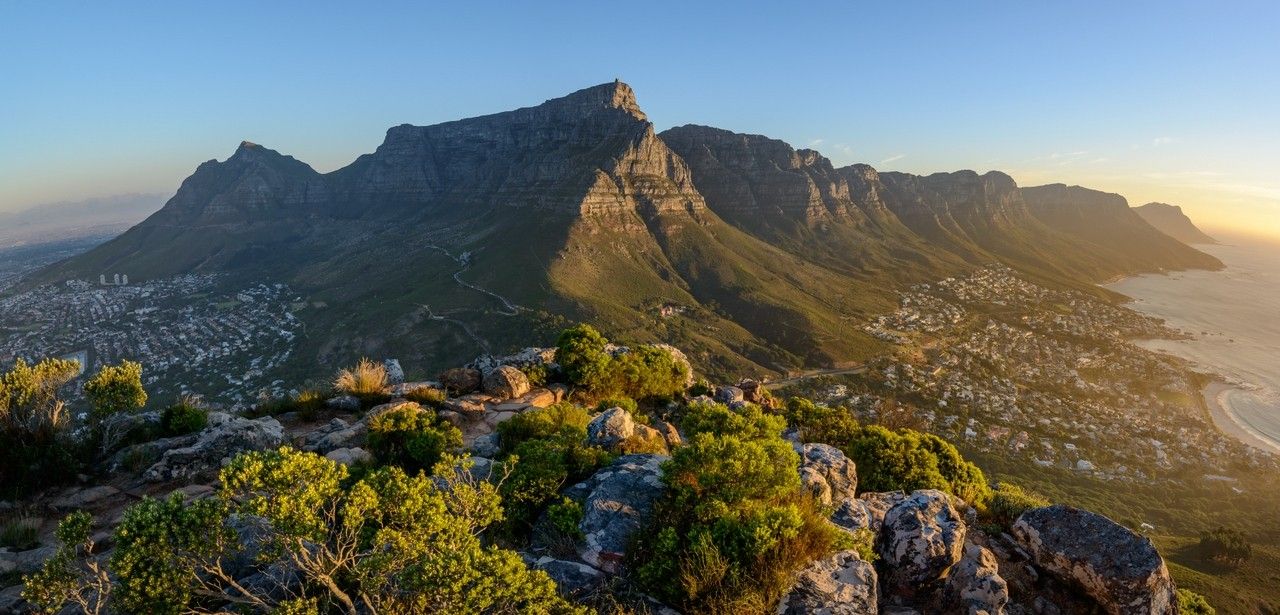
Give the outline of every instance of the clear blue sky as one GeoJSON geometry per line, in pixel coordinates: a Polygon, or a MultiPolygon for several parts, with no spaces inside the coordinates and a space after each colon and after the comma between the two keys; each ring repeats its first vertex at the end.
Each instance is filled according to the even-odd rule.
{"type": "Polygon", "coordinates": [[[641,105],[660,129],[688,122],[768,135],[820,150],[839,164],[867,161],[879,168],[923,172],[964,168],[1007,170],[1024,185],[1063,180],[1121,192],[1137,203],[1158,199],[1184,204],[1196,216],[1225,224],[1280,227],[1280,7],[1274,2],[980,2],[488,3],[162,2],[148,3],[0,2],[0,210],[122,192],[171,192],[198,163],[229,156],[242,138],[262,143],[329,171],[376,147],[389,125],[427,124],[526,105],[618,77],[635,87],[641,105]]]}

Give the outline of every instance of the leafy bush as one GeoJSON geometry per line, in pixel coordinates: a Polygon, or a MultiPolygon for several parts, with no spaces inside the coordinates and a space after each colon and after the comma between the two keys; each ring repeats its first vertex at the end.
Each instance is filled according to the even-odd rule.
{"type": "Polygon", "coordinates": [[[541,510],[558,496],[563,485],[585,479],[610,459],[608,453],[597,447],[585,445],[585,429],[566,426],[549,437],[527,439],[519,443],[503,461],[509,473],[501,484],[502,500],[507,512],[506,531],[512,535],[522,535],[529,529],[541,510]]]}
{"type": "Polygon", "coordinates": [[[134,412],[144,407],[147,401],[147,396],[141,381],[142,367],[139,363],[125,360],[116,366],[105,365],[90,379],[84,385],[84,392],[92,407],[91,418],[94,422],[98,422],[114,414],[126,412],[134,412]]]}
{"type": "Polygon", "coordinates": [[[462,445],[462,433],[453,425],[439,418],[433,410],[424,409],[414,403],[406,403],[378,414],[369,421],[368,443],[372,453],[382,462],[399,466],[411,474],[430,470],[442,457],[445,453],[462,445]]]}
{"type": "MultiPolygon", "coordinates": [[[[408,475],[396,467],[381,468],[352,483],[345,467],[314,454],[285,449],[241,454],[222,470],[220,496],[185,504],[177,494],[168,500],[145,500],[129,509],[116,533],[117,548],[110,561],[114,582],[103,573],[114,607],[125,612],[168,613],[225,609],[228,603],[256,612],[311,614],[323,612],[444,613],[586,613],[557,596],[555,584],[544,572],[529,570],[516,553],[483,544],[480,534],[503,515],[495,485],[470,478],[469,464],[452,457],[442,460],[433,477],[408,475]],[[245,547],[230,527],[247,519],[259,519],[254,546],[259,566],[277,561],[294,570],[307,593],[305,598],[277,587],[242,587],[222,568],[226,559],[245,547]]],[[[73,549],[52,564],[52,573],[28,580],[26,592],[53,611],[77,596],[102,595],[82,571],[94,561],[73,549]]],[[[75,538],[88,535],[88,515],[76,519],[75,538]]]]}
{"type": "Polygon", "coordinates": [[[19,359],[10,371],[0,376],[0,485],[7,495],[20,495],[35,487],[59,483],[74,477],[80,466],[75,442],[68,435],[69,417],[65,404],[59,397],[59,391],[79,374],[79,362],[59,359],[47,359],[34,365],[19,359]]]}
{"type": "Polygon", "coordinates": [[[728,425],[739,428],[735,434],[699,431],[664,464],[662,480],[668,488],[654,510],[652,531],[642,532],[629,552],[637,580],[651,592],[687,612],[728,613],[767,612],[790,586],[796,569],[850,541],[828,521],[813,499],[802,490],[796,468],[800,460],[788,442],[780,438],[781,420],[735,421],[720,409],[708,404],[704,415],[698,415],[699,426],[728,425]]]}
{"type": "Polygon", "coordinates": [[[688,375],[687,366],[676,361],[669,351],[650,345],[634,346],[627,352],[614,356],[607,350],[608,340],[592,327],[584,324],[563,330],[557,345],[556,359],[569,383],[580,387],[593,395],[606,396],[624,396],[636,399],[670,398],[684,391],[688,375]]]}
{"type": "Polygon", "coordinates": [[[1220,526],[1214,530],[1202,532],[1199,544],[1199,550],[1204,557],[1234,566],[1239,566],[1248,560],[1252,555],[1252,546],[1241,532],[1220,526]]]}
{"type": "Polygon", "coordinates": [[[438,408],[442,407],[447,398],[446,394],[440,390],[428,387],[419,387],[410,390],[404,394],[404,398],[409,401],[415,402],[425,407],[434,408],[438,408]]]}
{"type": "Polygon", "coordinates": [[[1208,602],[1205,597],[1201,595],[1186,589],[1178,588],[1176,591],[1176,596],[1179,608],[1179,612],[1183,615],[1216,615],[1216,610],[1208,602]]]}
{"type": "Polygon", "coordinates": [[[758,406],[748,404],[736,409],[730,409],[727,405],[716,403],[695,403],[686,408],[680,421],[683,432],[690,437],[699,433],[707,433],[725,436],[733,436],[744,439],[754,439],[778,437],[786,427],[786,421],[783,417],[767,413],[758,406]]]}
{"type": "Polygon", "coordinates": [[[385,367],[380,363],[376,363],[367,358],[361,358],[353,368],[340,370],[333,384],[335,390],[341,393],[362,397],[377,396],[382,395],[387,385],[387,375],[385,367]]]}
{"type": "Polygon", "coordinates": [[[830,407],[817,405],[804,397],[793,397],[787,400],[784,411],[788,424],[797,429],[803,442],[811,442],[830,443],[834,445],[844,441],[860,427],[859,423],[848,409],[841,407],[830,407]]]}
{"type": "Polygon", "coordinates": [[[521,443],[531,439],[548,438],[564,434],[571,439],[577,437],[585,440],[586,428],[591,419],[590,415],[582,408],[568,402],[560,402],[547,407],[523,412],[498,425],[499,440],[503,453],[513,452],[521,443]]]}
{"type": "Polygon", "coordinates": [[[869,492],[926,489],[938,489],[955,495],[981,510],[990,498],[990,489],[981,470],[963,458],[953,446],[938,437],[909,430],[895,432],[876,425],[861,426],[840,441],[831,443],[841,448],[857,465],[860,490],[869,492]]]}
{"type": "Polygon", "coordinates": [[[584,517],[584,512],[582,504],[566,496],[558,503],[550,505],[547,510],[547,518],[552,528],[563,535],[578,539],[584,538],[580,528],[580,524],[584,517]]]}
{"type": "Polygon", "coordinates": [[[594,392],[605,387],[612,358],[606,349],[608,341],[594,328],[584,323],[564,330],[558,338],[556,360],[568,381],[573,384],[594,392]]]}
{"type": "Polygon", "coordinates": [[[192,433],[202,430],[208,423],[208,411],[196,399],[189,397],[183,397],[176,403],[164,409],[161,416],[161,427],[164,434],[169,437],[192,433]]]}
{"type": "Polygon", "coordinates": [[[94,550],[94,544],[90,536],[92,518],[87,512],[79,511],[69,515],[60,522],[56,534],[60,545],[53,555],[44,562],[40,570],[24,578],[23,598],[45,613],[58,613],[67,603],[74,604],[83,613],[106,613],[111,593],[111,583],[106,570],[90,557],[94,550]]]}
{"type": "Polygon", "coordinates": [[[1000,482],[996,486],[988,503],[986,512],[991,521],[997,524],[1003,529],[1009,529],[1021,514],[1032,509],[1045,507],[1050,505],[1050,501],[1039,494],[1008,482],[1000,482]]]}

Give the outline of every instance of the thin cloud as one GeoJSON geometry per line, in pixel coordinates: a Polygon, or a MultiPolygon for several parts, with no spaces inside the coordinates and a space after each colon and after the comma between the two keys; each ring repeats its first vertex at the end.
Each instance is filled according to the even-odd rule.
{"type": "Polygon", "coordinates": [[[811,140],[808,144],[808,148],[815,149],[822,145],[826,141],[821,138],[811,140]]]}
{"type": "Polygon", "coordinates": [[[1151,143],[1152,147],[1159,147],[1170,144],[1174,143],[1178,140],[1173,137],[1162,136],[1153,139],[1151,143]]]}
{"type": "Polygon", "coordinates": [[[904,154],[896,154],[885,159],[881,160],[879,164],[887,164],[903,159],[908,155],[904,154]]]}

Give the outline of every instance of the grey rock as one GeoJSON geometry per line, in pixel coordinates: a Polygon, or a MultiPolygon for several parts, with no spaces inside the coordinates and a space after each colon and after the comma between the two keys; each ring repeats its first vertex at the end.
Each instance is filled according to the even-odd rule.
{"type": "Polygon", "coordinates": [[[497,456],[500,451],[500,441],[498,433],[494,432],[476,437],[471,443],[469,449],[475,456],[492,458],[497,456]]]}
{"type": "Polygon", "coordinates": [[[777,615],[878,615],[878,581],[876,572],[872,564],[861,559],[855,550],[846,550],[814,562],[800,572],[792,589],[779,603],[776,611],[777,615]]]}
{"type": "Polygon", "coordinates": [[[1008,584],[999,574],[997,557],[989,550],[973,543],[966,543],[961,560],[948,571],[945,590],[948,605],[967,615],[1003,615],[1009,599],[1008,584]]]}
{"type": "Polygon", "coordinates": [[[826,494],[821,503],[825,505],[856,497],[857,479],[856,465],[838,448],[826,444],[812,443],[801,445],[800,450],[802,475],[807,471],[811,474],[815,474],[825,484],[825,488],[820,490],[826,494]]]}
{"type": "Polygon", "coordinates": [[[362,448],[340,448],[329,451],[325,455],[326,458],[339,464],[350,467],[359,463],[369,463],[373,461],[373,455],[362,448]]]}
{"type": "Polygon", "coordinates": [[[584,517],[578,526],[585,536],[578,546],[578,553],[583,561],[608,573],[618,573],[624,558],[625,550],[632,535],[642,527],[664,489],[661,479],[661,464],[669,457],[657,455],[626,455],[616,459],[608,466],[596,472],[590,479],[574,488],[584,494],[584,517]]]}
{"type": "Polygon", "coordinates": [[[874,492],[861,494],[858,499],[860,500],[869,517],[870,527],[873,531],[879,533],[883,525],[885,517],[890,509],[906,499],[907,495],[901,492],[874,492]]]}
{"type": "Polygon", "coordinates": [[[474,392],[480,388],[482,381],[482,375],[479,370],[472,368],[454,368],[442,372],[438,378],[442,385],[451,393],[460,395],[474,392]]]}
{"type": "Polygon", "coordinates": [[[715,401],[722,403],[729,404],[739,403],[745,401],[745,393],[737,387],[733,386],[721,386],[716,388],[715,393],[715,401]]]}
{"type": "Polygon", "coordinates": [[[324,454],[337,449],[357,447],[363,444],[367,435],[367,425],[362,421],[351,424],[340,418],[333,418],[329,423],[305,436],[302,450],[324,454]]]}
{"type": "Polygon", "coordinates": [[[343,394],[333,397],[325,401],[325,406],[332,410],[346,412],[357,412],[361,406],[360,400],[355,396],[343,394]]]}
{"type": "Polygon", "coordinates": [[[919,588],[935,581],[948,569],[960,560],[967,529],[945,493],[935,490],[917,490],[890,509],[885,516],[880,538],[879,553],[889,571],[886,580],[886,591],[899,596],[909,596],[918,592],[919,588]]]}
{"type": "MultiPolygon", "coordinates": [[[[831,520],[834,524],[843,529],[852,532],[864,529],[870,530],[878,533],[880,525],[875,522],[868,505],[865,501],[855,498],[846,498],[836,504],[831,520]]],[[[880,522],[882,523],[884,513],[881,513],[880,522]]]]}
{"type": "Polygon", "coordinates": [[[0,551],[0,574],[30,574],[38,571],[46,560],[56,552],[56,546],[43,546],[37,548],[18,552],[0,551]]]}
{"type": "Polygon", "coordinates": [[[615,407],[606,410],[592,419],[587,426],[588,443],[608,449],[614,448],[635,434],[636,425],[630,413],[621,407],[615,407]]]}
{"type": "Polygon", "coordinates": [[[530,567],[547,573],[556,583],[558,590],[567,597],[572,598],[586,595],[604,583],[607,578],[606,574],[600,570],[581,562],[556,559],[549,556],[543,556],[539,557],[523,553],[522,556],[530,567]]]}
{"type": "Polygon", "coordinates": [[[284,439],[283,427],[275,418],[267,417],[252,420],[241,417],[229,417],[225,420],[220,419],[215,424],[213,415],[218,413],[211,413],[209,427],[199,433],[195,441],[189,446],[165,451],[158,462],[151,466],[145,473],[146,481],[157,482],[182,479],[192,481],[211,480],[224,463],[240,452],[270,450],[280,446],[284,439]]]}
{"type": "Polygon", "coordinates": [[[387,359],[383,361],[383,366],[386,373],[386,383],[393,386],[404,383],[405,379],[405,374],[401,365],[397,359],[387,359]]]}
{"type": "Polygon", "coordinates": [[[99,485],[86,488],[71,488],[58,497],[49,502],[49,506],[57,510],[65,512],[87,508],[97,503],[120,493],[120,489],[107,485],[99,485]]]}
{"type": "Polygon", "coordinates": [[[1076,586],[1099,603],[1102,608],[1113,615],[1172,614],[1178,611],[1174,585],[1164,561],[1148,538],[1141,536],[1101,515],[1062,504],[1024,512],[1014,524],[1011,532],[1039,568],[1063,581],[1076,586]]]}
{"type": "Polygon", "coordinates": [[[483,389],[485,393],[501,399],[515,399],[529,392],[530,386],[527,376],[517,368],[507,365],[503,365],[495,368],[483,377],[483,389]]]}

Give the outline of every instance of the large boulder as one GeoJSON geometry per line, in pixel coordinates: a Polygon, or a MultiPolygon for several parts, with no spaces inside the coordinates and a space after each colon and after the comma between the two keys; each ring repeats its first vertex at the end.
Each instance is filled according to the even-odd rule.
{"type": "Polygon", "coordinates": [[[879,547],[880,555],[889,571],[886,581],[886,590],[901,596],[912,596],[921,588],[939,579],[945,571],[960,560],[967,528],[945,493],[935,490],[917,490],[890,509],[884,518],[879,547]]]}
{"type": "Polygon", "coordinates": [[[441,373],[438,377],[439,381],[446,390],[454,394],[465,394],[473,392],[479,389],[482,383],[482,375],[479,370],[472,368],[452,368],[441,373]]]}
{"type": "Polygon", "coordinates": [[[625,409],[617,407],[606,410],[592,419],[587,426],[588,443],[607,449],[613,449],[635,434],[636,425],[630,413],[625,409]]]}
{"type": "Polygon", "coordinates": [[[486,394],[502,399],[514,399],[524,395],[530,391],[530,386],[527,376],[517,368],[507,365],[503,365],[495,368],[483,377],[483,389],[486,394]]]}
{"type": "Polygon", "coordinates": [[[578,553],[583,561],[606,572],[617,573],[623,561],[626,548],[633,534],[642,527],[663,492],[664,486],[661,481],[661,465],[668,457],[660,455],[626,455],[618,458],[584,482],[573,487],[572,491],[586,494],[584,500],[584,515],[579,527],[584,536],[578,546],[578,553]]]}
{"type": "Polygon", "coordinates": [[[224,463],[241,452],[268,450],[279,447],[284,440],[283,426],[273,417],[254,419],[228,416],[220,413],[211,413],[209,426],[199,433],[194,443],[188,446],[165,451],[159,460],[145,472],[145,478],[153,483],[179,479],[191,481],[212,480],[224,463]]]}
{"type": "Polygon", "coordinates": [[[405,382],[405,373],[401,365],[397,359],[387,359],[383,361],[383,366],[386,373],[386,383],[393,386],[401,384],[405,382]]]}
{"type": "Polygon", "coordinates": [[[780,601],[776,611],[777,615],[878,615],[878,603],[877,574],[872,564],[861,559],[855,550],[846,550],[814,562],[799,573],[792,589],[780,601]]]}
{"type": "Polygon", "coordinates": [[[868,516],[869,528],[879,534],[888,511],[908,497],[904,492],[873,492],[860,495],[858,499],[868,516]]]}
{"type": "Polygon", "coordinates": [[[367,427],[364,421],[358,421],[354,425],[340,418],[332,418],[330,422],[306,435],[303,441],[302,450],[324,454],[337,449],[359,447],[364,443],[367,433],[367,427]]]}
{"type": "Polygon", "coordinates": [[[1053,576],[1072,584],[1097,601],[1102,608],[1113,615],[1148,614],[1162,615],[1177,613],[1175,588],[1164,561],[1149,540],[1099,514],[1063,505],[1055,505],[1024,512],[1014,524],[1012,532],[1021,547],[1029,553],[1036,565],[1053,576]]]}
{"type": "Polygon", "coordinates": [[[948,572],[945,590],[947,604],[956,611],[970,615],[1003,615],[1005,606],[1009,600],[1008,584],[1000,575],[998,569],[998,560],[990,550],[972,543],[965,543],[961,560],[948,572]]]}
{"type": "Polygon", "coordinates": [[[547,573],[556,583],[558,590],[567,597],[576,598],[588,595],[606,581],[606,576],[602,571],[580,562],[557,559],[550,556],[536,556],[522,552],[522,556],[530,567],[547,573]]]}
{"type": "Polygon", "coordinates": [[[799,445],[798,450],[801,460],[800,469],[802,477],[809,486],[817,492],[823,505],[827,505],[855,497],[857,482],[856,465],[840,449],[826,444],[814,443],[799,445]]]}

